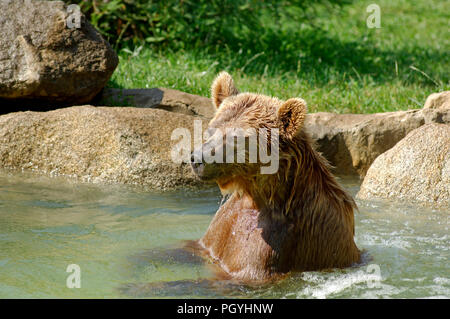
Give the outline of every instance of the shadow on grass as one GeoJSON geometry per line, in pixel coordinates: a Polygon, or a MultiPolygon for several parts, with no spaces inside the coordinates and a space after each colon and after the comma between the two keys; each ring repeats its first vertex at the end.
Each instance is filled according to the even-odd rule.
{"type": "Polygon", "coordinates": [[[317,29],[301,32],[276,32],[272,30],[259,39],[250,38],[245,42],[237,42],[234,38],[225,39],[224,47],[228,48],[219,54],[210,52],[211,57],[220,62],[216,67],[217,71],[227,66],[231,66],[231,69],[240,69],[250,75],[261,75],[268,72],[281,73],[297,73],[319,85],[329,83],[333,78],[344,79],[352,78],[361,81],[368,76],[374,83],[381,84],[398,79],[406,84],[414,83],[426,86],[441,86],[449,83],[449,75],[446,68],[449,63],[449,56],[446,52],[414,45],[393,50],[379,48],[373,38],[369,36],[359,41],[342,42],[338,39],[332,38],[323,30],[317,29]],[[226,56],[239,55],[239,58],[232,58],[227,60],[226,56]],[[221,59],[225,52],[225,57],[221,59]]]}

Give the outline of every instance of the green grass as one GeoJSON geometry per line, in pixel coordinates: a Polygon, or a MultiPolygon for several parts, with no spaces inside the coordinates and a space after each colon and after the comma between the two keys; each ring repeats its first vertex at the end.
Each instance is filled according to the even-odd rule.
{"type": "Polygon", "coordinates": [[[426,0],[405,1],[380,0],[375,2],[381,7],[381,29],[368,29],[366,25],[366,7],[374,1],[357,1],[337,11],[319,7],[314,28],[295,19],[295,13],[290,20],[274,21],[262,15],[261,20],[264,30],[256,39],[243,40],[237,43],[225,39],[222,47],[197,48],[181,51],[158,51],[147,45],[133,50],[124,49],[119,52],[120,64],[107,86],[123,88],[139,88],[168,87],[199,95],[208,96],[211,82],[219,71],[226,70],[232,74],[240,90],[263,93],[285,99],[297,96],[304,98],[308,102],[310,112],[327,111],[342,113],[370,113],[420,108],[430,93],[450,89],[450,27],[450,1],[426,0]]]}

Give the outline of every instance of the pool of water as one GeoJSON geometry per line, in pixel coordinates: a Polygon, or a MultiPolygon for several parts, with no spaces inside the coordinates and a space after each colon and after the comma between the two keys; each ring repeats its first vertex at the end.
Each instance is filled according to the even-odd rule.
{"type": "MultiPolygon", "coordinates": [[[[221,201],[221,196],[216,188],[197,191],[184,191],[164,193],[149,192],[141,188],[125,186],[84,184],[61,178],[42,177],[26,173],[0,172],[0,298],[104,298],[161,297],[306,298],[450,298],[449,238],[450,210],[438,210],[401,203],[358,201],[359,210],[356,214],[356,241],[358,246],[365,251],[363,264],[348,269],[323,272],[309,272],[294,274],[279,283],[258,287],[205,285],[203,279],[212,275],[206,264],[168,253],[182,245],[185,240],[198,239],[203,235],[221,201]],[[68,288],[67,281],[78,272],[66,271],[72,263],[79,267],[80,288],[68,288]]],[[[359,180],[341,179],[341,183],[354,195],[359,190],[359,180]]]]}

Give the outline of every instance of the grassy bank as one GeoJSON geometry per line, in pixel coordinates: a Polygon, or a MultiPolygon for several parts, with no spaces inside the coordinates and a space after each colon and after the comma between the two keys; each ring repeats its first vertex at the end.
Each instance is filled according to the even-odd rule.
{"type": "Polygon", "coordinates": [[[433,92],[450,89],[450,32],[448,26],[450,19],[450,2],[433,0],[397,1],[380,0],[376,2],[381,7],[381,29],[369,29],[366,25],[366,7],[374,1],[357,1],[338,10],[319,7],[314,27],[296,20],[294,11],[291,18],[286,18],[282,21],[275,21],[262,13],[261,24],[264,28],[257,39],[232,43],[225,41],[222,47],[199,47],[187,50],[155,50],[149,44],[132,49],[123,49],[119,52],[120,64],[109,83],[109,87],[136,88],[167,87],[209,97],[209,87],[215,75],[221,70],[226,70],[232,74],[241,91],[252,91],[284,98],[300,96],[308,101],[310,112],[325,111],[344,113],[369,113],[409,109],[422,107],[426,97],[433,92]]]}

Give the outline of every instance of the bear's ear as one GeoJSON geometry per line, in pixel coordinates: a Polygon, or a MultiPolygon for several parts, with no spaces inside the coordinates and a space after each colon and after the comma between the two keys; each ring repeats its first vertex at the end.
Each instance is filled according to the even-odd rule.
{"type": "Polygon", "coordinates": [[[212,85],[211,90],[211,94],[214,105],[219,108],[224,99],[230,96],[235,95],[239,93],[234,84],[232,77],[227,72],[223,71],[217,76],[212,85]]]}
{"type": "Polygon", "coordinates": [[[280,129],[281,135],[285,136],[289,139],[291,139],[300,131],[303,126],[307,111],[306,103],[303,99],[299,98],[291,98],[285,102],[279,107],[278,112],[278,118],[280,122],[280,129]]]}

